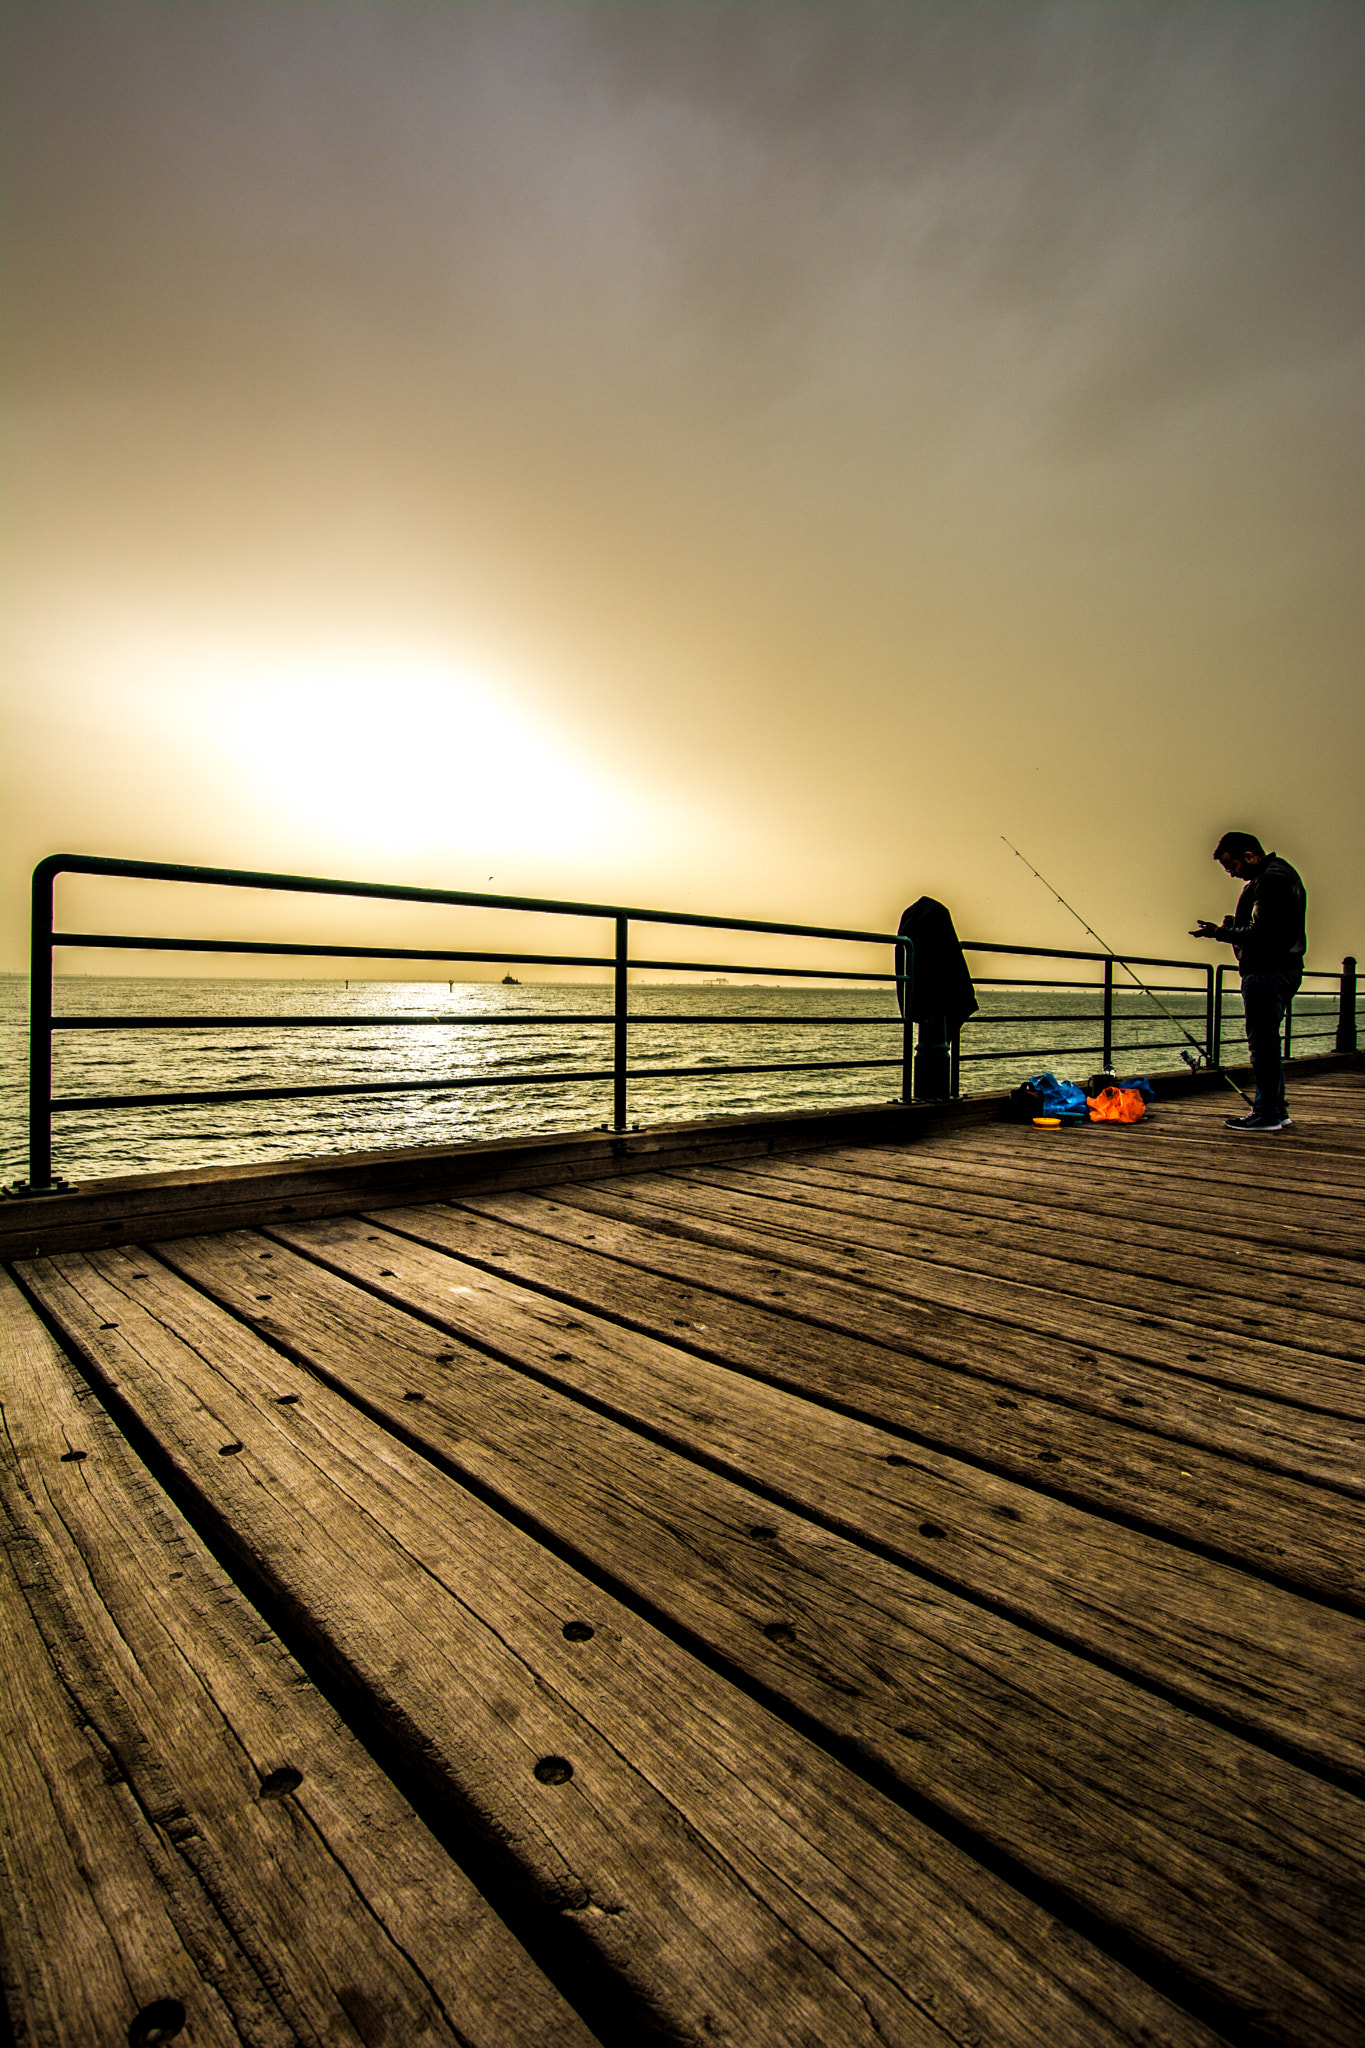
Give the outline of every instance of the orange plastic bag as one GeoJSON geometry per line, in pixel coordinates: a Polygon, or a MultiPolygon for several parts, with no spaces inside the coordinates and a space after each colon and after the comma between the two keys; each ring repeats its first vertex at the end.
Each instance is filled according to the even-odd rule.
{"type": "Polygon", "coordinates": [[[1145,1114],[1145,1105],[1142,1095],[1136,1090],[1110,1086],[1103,1089],[1097,1097],[1087,1099],[1090,1121],[1113,1121],[1123,1123],[1136,1122],[1145,1114]]]}

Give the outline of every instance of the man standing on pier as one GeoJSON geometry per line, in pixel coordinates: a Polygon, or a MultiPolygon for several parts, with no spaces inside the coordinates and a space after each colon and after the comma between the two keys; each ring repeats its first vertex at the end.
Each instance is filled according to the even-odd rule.
{"type": "Polygon", "coordinates": [[[1285,1097],[1281,1033],[1286,1010],[1301,982],[1306,948],[1306,893],[1300,877],[1289,863],[1273,852],[1267,854],[1253,834],[1230,830],[1219,841],[1213,856],[1229,875],[1245,882],[1235,910],[1217,926],[1200,919],[1191,935],[1231,943],[1240,968],[1245,1030],[1257,1090],[1251,1114],[1225,1120],[1226,1128],[1244,1134],[1280,1133],[1291,1124],[1285,1097]]]}

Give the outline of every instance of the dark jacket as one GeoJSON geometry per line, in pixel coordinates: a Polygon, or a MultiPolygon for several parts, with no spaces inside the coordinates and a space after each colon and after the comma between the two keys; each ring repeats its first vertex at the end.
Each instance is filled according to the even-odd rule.
{"type": "MultiPolygon", "coordinates": [[[[913,981],[909,1013],[915,1022],[946,1017],[950,1027],[958,1025],[978,1009],[973,983],[948,909],[933,898],[921,897],[903,912],[897,931],[910,940],[913,948],[913,981]]],[[[906,948],[896,947],[896,972],[904,972],[906,948]]],[[[902,984],[897,984],[898,1005],[904,1010],[902,984]]]]}
{"type": "Polygon", "coordinates": [[[1306,893],[1300,877],[1289,863],[1272,852],[1240,895],[1229,936],[1242,973],[1271,972],[1300,976],[1306,951],[1306,893]]]}

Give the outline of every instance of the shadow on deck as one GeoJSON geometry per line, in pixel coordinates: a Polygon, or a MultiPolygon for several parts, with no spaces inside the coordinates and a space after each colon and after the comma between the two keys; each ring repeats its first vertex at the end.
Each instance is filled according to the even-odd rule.
{"type": "Polygon", "coordinates": [[[6,1806],[0,1850],[6,1993],[18,2042],[566,2044],[731,2043],[736,2048],[1271,2042],[1352,2048],[1362,2037],[1365,1318],[1361,1249],[1365,1076],[1356,1068],[1299,1079],[1291,1134],[1252,1141],[1223,1132],[1224,1097],[1196,1094],[1125,1130],[929,1124],[918,1138],[708,1162],[18,1260],[3,1287],[6,1806]]]}

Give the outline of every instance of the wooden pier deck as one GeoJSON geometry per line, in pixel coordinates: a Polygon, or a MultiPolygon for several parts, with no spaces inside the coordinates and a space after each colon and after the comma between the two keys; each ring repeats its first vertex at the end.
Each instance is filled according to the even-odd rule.
{"type": "Polygon", "coordinates": [[[187,2043],[794,2048],[1357,2046],[1365,2036],[1365,1267],[1365,1073],[1350,1067],[1294,1081],[1295,1130],[1257,1142],[1221,1130],[1230,1096],[1190,1095],[1130,1129],[940,1125],[909,1142],[827,1147],[17,1259],[0,1281],[0,1482],[5,1532],[0,1918],[9,2019],[19,2046],[187,2043]]]}

